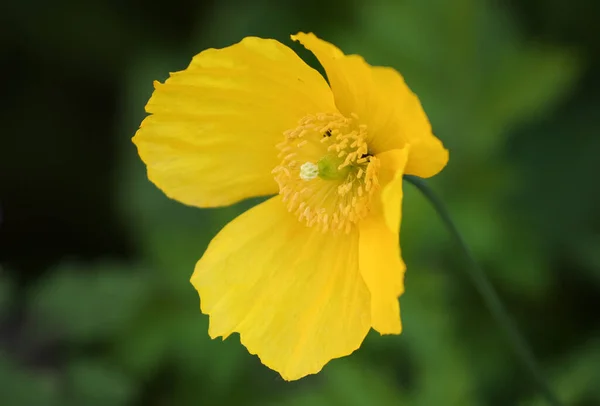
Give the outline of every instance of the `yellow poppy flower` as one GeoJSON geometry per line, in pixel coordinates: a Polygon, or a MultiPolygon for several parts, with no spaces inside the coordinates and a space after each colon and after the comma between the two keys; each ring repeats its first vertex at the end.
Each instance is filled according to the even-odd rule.
{"type": "Polygon", "coordinates": [[[320,371],[329,360],[347,355],[358,348],[371,327],[382,334],[400,334],[401,326],[398,298],[403,292],[405,266],[400,257],[399,236],[403,174],[431,177],[447,164],[448,153],[434,134],[417,97],[410,91],[400,74],[391,68],[370,66],[359,55],[344,55],[339,49],[311,34],[300,33],[291,37],[313,52],[326,71],[329,83],[290,49],[276,40],[250,37],[224,49],[208,49],[195,56],[186,70],[172,74],[164,84],[155,83],[155,90],[146,107],[148,113],[133,140],[147,169],[149,179],[171,198],[192,206],[209,207],[228,205],[253,196],[276,195],[234,219],[213,240],[196,266],[191,281],[199,293],[202,312],[210,316],[209,335],[213,338],[238,332],[242,343],[267,366],[279,372],[284,379],[293,380],[320,371]]]}

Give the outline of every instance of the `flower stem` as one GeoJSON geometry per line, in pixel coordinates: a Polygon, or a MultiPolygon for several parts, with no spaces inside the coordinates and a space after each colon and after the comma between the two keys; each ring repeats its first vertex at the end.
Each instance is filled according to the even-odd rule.
{"type": "Polygon", "coordinates": [[[470,249],[451,218],[448,211],[443,203],[423,179],[405,174],[404,179],[418,189],[429,201],[436,211],[448,230],[460,247],[468,263],[466,269],[470,278],[482,297],[489,310],[503,330],[514,352],[531,374],[548,403],[554,406],[564,406],[553,392],[540,371],[532,351],[523,337],[519,332],[515,324],[486,275],[476,261],[470,249]]]}

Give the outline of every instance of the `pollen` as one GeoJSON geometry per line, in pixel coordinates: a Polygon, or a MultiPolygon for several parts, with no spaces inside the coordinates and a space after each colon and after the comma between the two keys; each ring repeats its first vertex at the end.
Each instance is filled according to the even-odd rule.
{"type": "Polygon", "coordinates": [[[342,232],[349,233],[357,223],[369,213],[373,196],[379,185],[378,180],[379,160],[370,154],[367,142],[367,128],[359,124],[355,115],[349,118],[337,113],[320,113],[303,117],[298,123],[297,127],[284,132],[282,142],[277,145],[281,162],[273,171],[274,177],[279,186],[279,192],[289,211],[297,216],[298,220],[311,227],[317,227],[323,232],[342,232]]]}

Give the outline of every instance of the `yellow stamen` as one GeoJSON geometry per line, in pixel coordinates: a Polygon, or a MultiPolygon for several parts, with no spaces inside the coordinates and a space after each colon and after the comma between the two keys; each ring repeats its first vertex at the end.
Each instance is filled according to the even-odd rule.
{"type": "Polygon", "coordinates": [[[312,115],[308,115],[300,119],[297,127],[284,132],[285,140],[277,145],[282,161],[273,171],[275,179],[279,185],[280,193],[289,211],[297,216],[299,220],[309,226],[316,226],[323,232],[350,232],[358,221],[365,217],[370,211],[372,197],[379,186],[377,179],[379,168],[379,160],[368,153],[367,136],[367,127],[358,124],[356,115],[349,118],[337,113],[320,113],[312,115]]]}

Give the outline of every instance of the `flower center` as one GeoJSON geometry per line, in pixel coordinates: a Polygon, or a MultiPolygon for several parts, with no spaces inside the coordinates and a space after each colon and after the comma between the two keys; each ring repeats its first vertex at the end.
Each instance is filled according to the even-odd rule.
{"type": "Polygon", "coordinates": [[[379,160],[370,154],[366,141],[367,131],[366,126],[358,124],[356,117],[348,118],[338,113],[320,113],[303,117],[296,128],[284,132],[285,140],[277,145],[282,161],[273,171],[274,176],[289,211],[297,215],[299,220],[310,226],[315,226],[324,232],[328,230],[350,232],[354,225],[369,213],[373,194],[379,187],[377,177],[379,166],[379,160]]]}

